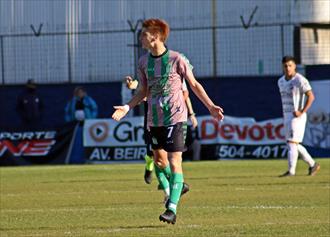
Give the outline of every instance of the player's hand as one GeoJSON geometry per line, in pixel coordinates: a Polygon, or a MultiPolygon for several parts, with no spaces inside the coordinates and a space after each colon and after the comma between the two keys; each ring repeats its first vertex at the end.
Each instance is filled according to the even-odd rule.
{"type": "Polygon", "coordinates": [[[121,120],[127,113],[130,110],[125,106],[114,106],[115,111],[112,115],[112,119],[116,120],[117,121],[121,120]]]}
{"type": "Polygon", "coordinates": [[[134,79],[130,76],[126,76],[125,79],[126,83],[129,83],[133,81],[134,79]]]}
{"type": "Polygon", "coordinates": [[[300,117],[303,113],[300,111],[294,111],[293,113],[294,117],[300,117]]]}
{"type": "Polygon", "coordinates": [[[138,81],[133,79],[132,77],[128,76],[125,77],[126,83],[127,88],[132,90],[136,89],[138,85],[138,81]]]}
{"type": "Polygon", "coordinates": [[[198,122],[194,114],[193,114],[189,116],[189,118],[192,124],[192,127],[195,128],[198,126],[198,122]]]}
{"type": "Polygon", "coordinates": [[[214,105],[209,109],[211,115],[217,120],[220,121],[224,119],[223,109],[221,107],[214,105]]]}

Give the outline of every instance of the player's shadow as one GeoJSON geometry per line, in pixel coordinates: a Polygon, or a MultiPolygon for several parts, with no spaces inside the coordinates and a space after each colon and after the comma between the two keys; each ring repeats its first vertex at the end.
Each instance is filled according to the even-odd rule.
{"type": "Polygon", "coordinates": [[[163,228],[167,226],[165,225],[142,225],[138,226],[121,226],[118,228],[123,229],[152,229],[163,228]]]}

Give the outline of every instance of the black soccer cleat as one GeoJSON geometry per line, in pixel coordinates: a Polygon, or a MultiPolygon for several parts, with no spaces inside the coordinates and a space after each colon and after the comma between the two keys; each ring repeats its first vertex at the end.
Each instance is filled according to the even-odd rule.
{"type": "Polygon", "coordinates": [[[188,192],[190,189],[188,184],[183,182],[183,188],[182,186],[181,196],[188,192]]]}
{"type": "Polygon", "coordinates": [[[168,222],[166,223],[171,224],[169,223],[174,224],[176,223],[176,214],[170,210],[166,210],[164,213],[159,216],[159,220],[164,222],[168,222]]]}
{"type": "Polygon", "coordinates": [[[152,180],[152,171],[145,169],[144,178],[144,179],[147,184],[151,184],[152,180]]]}
{"type": "Polygon", "coordinates": [[[280,175],[278,176],[280,177],[290,177],[295,175],[293,174],[292,174],[288,171],[280,175]]]}
{"type": "Polygon", "coordinates": [[[314,166],[309,168],[309,170],[308,175],[313,176],[320,170],[320,164],[316,163],[315,164],[314,166]]]}

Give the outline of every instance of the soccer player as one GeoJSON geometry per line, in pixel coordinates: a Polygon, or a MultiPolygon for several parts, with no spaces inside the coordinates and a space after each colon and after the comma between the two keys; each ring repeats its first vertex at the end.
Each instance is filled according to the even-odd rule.
{"type": "Polygon", "coordinates": [[[285,130],[288,149],[288,171],[279,176],[281,177],[294,176],[296,171],[296,166],[298,158],[298,154],[309,166],[308,174],[312,176],[315,175],[320,168],[320,164],[316,163],[301,143],[303,139],[307,117],[306,113],[311,106],[314,100],[314,95],[311,87],[307,79],[296,71],[296,65],[294,57],[290,56],[285,56],[282,60],[284,74],[278,81],[278,85],[281,96],[285,130]]]}
{"type": "MultiPolygon", "coordinates": [[[[153,155],[151,147],[152,142],[150,132],[147,125],[147,116],[148,106],[146,101],[144,99],[144,108],[145,112],[144,123],[144,138],[146,145],[147,149],[147,153],[144,158],[146,162],[144,177],[145,183],[150,184],[152,180],[152,174],[154,167],[153,155]]],[[[170,176],[164,176],[158,167],[156,165],[155,170],[156,176],[159,182],[158,190],[159,189],[163,190],[165,195],[164,200],[165,205],[168,202],[170,194],[169,181],[170,176]]],[[[182,86],[182,91],[188,111],[188,116],[192,124],[192,126],[197,127],[198,122],[195,116],[189,96],[189,91],[184,80],[182,86]]],[[[138,85],[138,81],[133,79],[128,75],[125,80],[128,88],[132,90],[137,89],[138,85]]],[[[183,189],[182,187],[181,196],[189,191],[189,186],[187,183],[183,183],[183,189]]],[[[189,61],[186,62],[189,63],[189,61]]],[[[192,70],[192,65],[191,68],[192,70]]]]}
{"type": "Polygon", "coordinates": [[[115,111],[111,117],[118,121],[124,117],[128,111],[141,102],[145,96],[148,102],[148,114],[147,121],[152,137],[152,146],[155,164],[164,175],[170,175],[170,200],[164,213],[159,216],[160,221],[174,224],[176,221],[176,212],[183,185],[182,158],[182,153],[185,149],[184,139],[187,126],[187,109],[182,91],[182,86],[183,80],[187,80],[192,90],[208,109],[211,115],[218,120],[222,120],[224,117],[222,108],[214,104],[207,94],[202,86],[195,78],[187,62],[180,53],[170,50],[165,47],[165,42],[169,33],[169,26],[164,20],[156,19],[148,19],[143,22],[140,39],[143,47],[150,51],[139,59],[138,70],[138,76],[141,83],[139,88],[136,94],[128,104],[121,106],[114,106],[115,111]]]}

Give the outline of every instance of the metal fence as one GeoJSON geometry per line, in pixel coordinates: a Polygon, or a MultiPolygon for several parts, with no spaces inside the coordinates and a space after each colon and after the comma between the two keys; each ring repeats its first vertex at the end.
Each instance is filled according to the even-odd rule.
{"type": "Polygon", "coordinates": [[[130,74],[133,63],[133,59],[130,63],[128,58],[132,58],[132,48],[127,47],[133,37],[129,30],[123,30],[121,31],[99,31],[72,33],[67,32],[59,33],[43,33],[39,35],[32,34],[16,35],[8,35],[0,36],[0,47],[2,83],[9,84],[24,83],[28,77],[34,78],[41,83],[85,82],[110,81],[118,79],[117,77],[125,72],[130,74]]]}
{"type": "Polygon", "coordinates": [[[281,57],[287,54],[295,55],[301,64],[330,64],[330,37],[329,6],[321,0],[302,1],[298,0],[277,1],[253,0],[194,0],[177,1],[173,0],[161,1],[127,0],[110,1],[58,0],[17,0],[13,1],[0,1],[0,84],[20,84],[33,77],[38,83],[82,83],[116,81],[120,80],[127,75],[135,75],[137,59],[141,52],[138,40],[138,33],[141,27],[141,22],[144,18],[159,17],[166,19],[170,23],[171,31],[167,44],[169,48],[185,54],[193,66],[196,77],[220,77],[269,76],[281,74],[281,57]],[[312,25],[302,24],[311,21],[312,25]]]}
{"type": "MultiPolygon", "coordinates": [[[[21,83],[29,77],[35,77],[37,81],[49,83],[74,82],[86,82],[109,81],[118,80],[127,74],[134,74],[134,65],[136,64],[137,36],[137,32],[131,32],[127,30],[120,31],[104,31],[80,32],[75,34],[63,32],[64,33],[43,33],[39,35],[32,34],[12,35],[4,35],[0,36],[0,51],[2,84],[21,83]]],[[[173,29],[168,43],[170,47],[174,48],[186,54],[193,64],[199,76],[209,76],[226,75],[226,64],[232,62],[224,62],[216,57],[221,54],[226,55],[224,58],[231,58],[227,56],[234,53],[236,48],[228,49],[230,42],[226,42],[222,41],[222,34],[227,34],[228,29],[196,28],[173,29]],[[216,38],[217,42],[214,41],[212,34],[216,34],[216,38]]],[[[242,75],[248,74],[250,66],[246,60],[244,65],[239,65],[242,75]]],[[[243,41],[236,44],[250,44],[251,42],[243,41]]],[[[239,40],[236,36],[230,38],[239,40]]],[[[274,26],[268,29],[273,31],[274,26]]],[[[242,57],[244,52],[239,52],[242,57]]],[[[235,34],[234,29],[231,33],[235,34]]]]}
{"type": "MultiPolygon", "coordinates": [[[[0,35],[0,67],[2,84],[12,84],[23,83],[29,78],[34,78],[40,83],[103,82],[120,80],[126,75],[134,75],[138,56],[140,51],[138,40],[139,27],[134,30],[127,29],[111,31],[91,31],[72,33],[68,32],[19,34],[15,35],[0,35]]],[[[299,31],[299,37],[294,37],[294,25],[286,24],[253,25],[247,29],[241,26],[185,28],[172,28],[168,44],[170,48],[182,52],[189,58],[195,69],[195,76],[202,77],[276,75],[281,74],[281,57],[287,54],[298,54],[302,64],[330,64],[329,29],[303,28],[299,31]],[[294,51],[298,46],[299,50],[294,51]]]]}

